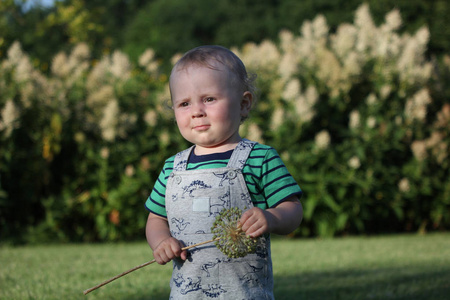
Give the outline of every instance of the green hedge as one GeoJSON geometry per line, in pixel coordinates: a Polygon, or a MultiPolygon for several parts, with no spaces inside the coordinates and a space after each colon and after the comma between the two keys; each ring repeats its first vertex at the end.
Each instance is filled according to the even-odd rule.
{"type": "MultiPolygon", "coordinates": [[[[324,17],[318,16],[313,21],[304,23],[298,35],[286,31],[280,32],[279,42],[266,41],[234,49],[251,71],[258,75],[259,99],[250,119],[242,127],[242,134],[249,138],[274,146],[304,191],[304,221],[295,234],[301,236],[330,236],[344,234],[370,234],[384,232],[417,231],[448,229],[450,224],[449,124],[450,118],[449,89],[450,60],[448,56],[438,60],[424,57],[429,35],[427,28],[420,28],[414,35],[398,34],[401,18],[398,11],[390,12],[381,26],[374,25],[368,7],[364,5],[357,10],[354,24],[342,24],[334,34],[329,31],[324,17]]],[[[127,56],[117,51],[97,61],[92,60],[87,46],[81,43],[69,53],[60,53],[54,57],[49,74],[41,74],[18,43],[14,43],[1,63],[0,76],[0,181],[0,239],[17,242],[76,241],[105,241],[143,238],[147,212],[143,206],[166,158],[189,145],[179,135],[168,105],[167,74],[162,73],[151,49],[143,53],[137,65],[132,64],[127,56]]]]}

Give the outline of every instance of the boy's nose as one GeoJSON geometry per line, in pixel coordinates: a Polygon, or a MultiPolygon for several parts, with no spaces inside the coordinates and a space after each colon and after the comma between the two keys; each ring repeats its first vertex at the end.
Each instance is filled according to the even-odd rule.
{"type": "Polygon", "coordinates": [[[206,115],[203,103],[198,103],[193,106],[192,115],[192,117],[204,117],[206,115]]]}

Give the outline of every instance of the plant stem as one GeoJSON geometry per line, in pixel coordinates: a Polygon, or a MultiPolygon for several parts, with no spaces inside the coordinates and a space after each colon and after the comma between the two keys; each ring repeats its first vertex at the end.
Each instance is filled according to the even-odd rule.
{"type": "MultiPolygon", "coordinates": [[[[83,292],[84,295],[86,295],[92,291],[97,289],[117,279],[134,271],[149,265],[157,261],[154,259],[152,260],[137,266],[124,272],[113,277],[99,284],[84,291],[83,292]]],[[[220,237],[217,237],[217,238],[185,247],[180,250],[186,250],[202,245],[209,243],[214,242],[220,239],[220,237]]]]}

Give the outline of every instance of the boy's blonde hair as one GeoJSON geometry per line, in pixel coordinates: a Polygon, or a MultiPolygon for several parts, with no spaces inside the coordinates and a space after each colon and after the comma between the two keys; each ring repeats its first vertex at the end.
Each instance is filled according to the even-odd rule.
{"type": "Polygon", "coordinates": [[[197,47],[185,53],[177,62],[172,69],[172,73],[175,71],[182,70],[192,65],[196,64],[213,69],[217,69],[212,62],[216,61],[227,67],[229,71],[236,75],[234,80],[243,87],[243,91],[249,91],[253,96],[253,104],[256,100],[256,89],[254,85],[255,75],[247,73],[245,66],[239,57],[227,48],[216,45],[206,45],[197,47]]]}

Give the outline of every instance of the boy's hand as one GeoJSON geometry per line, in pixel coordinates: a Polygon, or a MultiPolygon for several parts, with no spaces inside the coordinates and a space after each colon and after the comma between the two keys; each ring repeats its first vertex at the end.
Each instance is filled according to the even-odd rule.
{"type": "Polygon", "coordinates": [[[183,244],[178,240],[172,237],[170,237],[160,242],[160,243],[153,252],[153,256],[158,264],[164,265],[169,262],[176,257],[180,257],[183,261],[187,259],[187,251],[185,250],[182,251],[183,244]]]}
{"type": "Polygon", "coordinates": [[[281,203],[275,207],[265,210],[255,207],[252,208],[243,213],[239,222],[241,225],[244,232],[251,237],[255,238],[267,233],[273,233],[285,235],[290,233],[300,225],[303,214],[302,206],[297,196],[292,196],[292,197],[281,203]]]}
{"type": "Polygon", "coordinates": [[[272,219],[272,215],[266,211],[256,207],[253,207],[242,214],[241,218],[239,222],[243,231],[249,236],[253,238],[256,238],[266,233],[270,232],[271,225],[272,219]]]}

